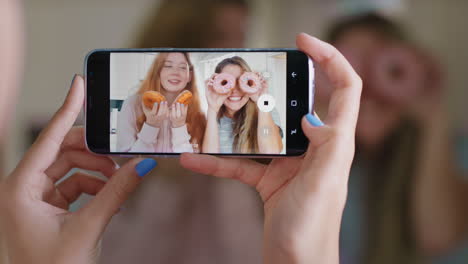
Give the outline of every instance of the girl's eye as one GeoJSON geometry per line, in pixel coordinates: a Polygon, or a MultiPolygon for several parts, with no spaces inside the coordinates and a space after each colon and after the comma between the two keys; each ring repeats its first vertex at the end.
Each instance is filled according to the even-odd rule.
{"type": "Polygon", "coordinates": [[[170,69],[174,67],[171,65],[164,65],[164,68],[170,69]]]}

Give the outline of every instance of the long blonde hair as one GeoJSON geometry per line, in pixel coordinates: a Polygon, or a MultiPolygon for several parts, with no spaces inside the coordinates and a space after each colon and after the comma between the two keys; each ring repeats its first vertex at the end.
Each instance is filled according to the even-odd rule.
{"type": "MultiPolygon", "coordinates": [[[[256,104],[249,99],[249,100],[240,110],[236,112],[233,118],[234,122],[233,127],[233,134],[234,138],[233,143],[233,151],[241,153],[257,153],[259,149],[258,144],[257,132],[258,124],[258,112],[256,104]]],[[[236,56],[225,59],[218,64],[215,69],[215,73],[221,73],[224,67],[228,65],[238,65],[245,72],[251,72],[251,69],[245,60],[238,56],[236,56]]],[[[226,114],[226,108],[223,104],[218,114],[218,120],[226,114]]]]}
{"type": "MultiPolygon", "coordinates": [[[[190,142],[199,146],[201,146],[203,142],[203,138],[206,126],[206,119],[201,110],[200,103],[200,98],[196,84],[196,81],[193,66],[187,53],[182,53],[187,61],[191,78],[184,89],[190,91],[193,95],[191,103],[188,108],[187,115],[187,129],[191,137],[190,142]]],[[[169,53],[160,53],[154,61],[146,77],[137,93],[141,96],[145,91],[157,91],[165,95],[165,90],[161,88],[160,74],[169,53]]],[[[143,114],[137,118],[137,127],[139,131],[146,120],[146,116],[143,114]]],[[[136,107],[143,107],[139,103],[136,107]]]]}

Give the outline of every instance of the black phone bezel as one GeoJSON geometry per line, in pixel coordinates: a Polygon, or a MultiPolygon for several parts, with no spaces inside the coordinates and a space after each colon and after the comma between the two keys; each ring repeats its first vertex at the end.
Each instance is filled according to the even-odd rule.
{"type": "Polygon", "coordinates": [[[247,154],[235,153],[203,153],[224,156],[274,157],[297,156],[304,154],[308,146],[308,141],[301,129],[301,120],[304,115],[313,111],[314,85],[314,66],[310,58],[304,53],[296,49],[193,49],[159,48],[154,49],[116,49],[94,50],[87,55],[85,61],[85,81],[86,91],[85,114],[85,134],[86,144],[89,150],[98,154],[128,156],[148,155],[153,156],[177,156],[181,153],[117,152],[110,152],[110,53],[139,53],[174,52],[287,52],[287,84],[286,131],[282,131],[286,137],[286,154],[259,154],[251,153],[247,154]]]}

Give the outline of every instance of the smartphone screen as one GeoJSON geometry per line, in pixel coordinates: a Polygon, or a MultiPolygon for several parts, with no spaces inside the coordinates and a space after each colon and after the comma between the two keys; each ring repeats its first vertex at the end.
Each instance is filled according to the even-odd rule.
{"type": "Polygon", "coordinates": [[[314,72],[312,61],[302,52],[292,49],[139,49],[135,50],[97,50],[88,54],[85,64],[86,84],[86,140],[88,148],[95,153],[129,156],[134,155],[176,155],[187,152],[242,156],[294,156],[303,154],[307,147],[307,140],[301,130],[301,117],[313,110],[314,72]]]}

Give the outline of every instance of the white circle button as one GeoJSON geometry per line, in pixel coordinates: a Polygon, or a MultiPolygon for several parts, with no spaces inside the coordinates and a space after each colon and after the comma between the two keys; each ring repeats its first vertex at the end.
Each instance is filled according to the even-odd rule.
{"type": "Polygon", "coordinates": [[[275,107],[275,100],[273,96],[269,94],[263,94],[258,98],[257,105],[260,111],[263,112],[271,112],[275,107]]]}

